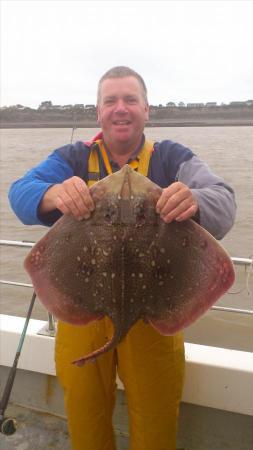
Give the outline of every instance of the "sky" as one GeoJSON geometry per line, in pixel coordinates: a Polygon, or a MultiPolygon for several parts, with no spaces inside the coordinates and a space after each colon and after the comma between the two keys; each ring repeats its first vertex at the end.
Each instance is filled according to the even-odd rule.
{"type": "Polygon", "coordinates": [[[149,101],[151,105],[165,104],[170,101],[177,102],[204,102],[215,101],[219,104],[234,101],[244,101],[253,98],[253,1],[233,1],[229,0],[175,1],[134,1],[38,0],[1,0],[1,33],[0,37],[1,63],[0,103],[2,107],[18,104],[36,108],[44,101],[50,101],[54,104],[95,104],[98,79],[111,67],[121,65],[129,66],[141,74],[147,84],[149,101]]]}

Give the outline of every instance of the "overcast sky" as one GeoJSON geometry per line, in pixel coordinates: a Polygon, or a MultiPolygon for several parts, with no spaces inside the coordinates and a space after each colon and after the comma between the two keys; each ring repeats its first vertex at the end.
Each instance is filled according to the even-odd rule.
{"type": "Polygon", "coordinates": [[[37,108],[42,101],[50,100],[55,104],[96,103],[97,81],[106,70],[116,65],[128,65],[140,73],[145,79],[148,89],[150,104],[165,104],[169,101],[200,102],[214,101],[228,103],[235,100],[247,100],[253,98],[253,1],[133,1],[114,1],[22,0],[1,0],[1,106],[19,104],[37,108]]]}

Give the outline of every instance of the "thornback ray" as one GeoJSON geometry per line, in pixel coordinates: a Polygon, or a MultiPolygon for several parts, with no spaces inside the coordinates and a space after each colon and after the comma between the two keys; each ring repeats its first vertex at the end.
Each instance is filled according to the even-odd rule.
{"type": "Polygon", "coordinates": [[[231,259],[221,245],[204,229],[193,220],[166,224],[155,211],[156,203],[162,192],[161,188],[144,176],[125,165],[122,169],[94,184],[90,189],[96,208],[89,219],[80,221],[66,215],[62,216],[38,243],[33,248],[25,259],[25,268],[30,276],[36,292],[43,305],[59,320],[75,325],[83,326],[92,321],[108,316],[114,325],[114,334],[104,346],[74,362],[78,365],[93,359],[116,346],[126,335],[132,326],[140,319],[151,325],[161,334],[172,335],[190,325],[208,310],[233,284],[235,275],[231,259]]]}

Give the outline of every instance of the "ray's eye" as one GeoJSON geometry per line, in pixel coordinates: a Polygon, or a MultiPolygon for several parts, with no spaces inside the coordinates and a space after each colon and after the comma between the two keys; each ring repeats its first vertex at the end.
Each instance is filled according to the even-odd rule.
{"type": "Polygon", "coordinates": [[[139,203],[135,205],[135,211],[136,223],[139,225],[141,225],[146,222],[144,221],[146,220],[144,204],[143,203],[139,203]]]}
{"type": "Polygon", "coordinates": [[[114,222],[118,215],[118,209],[115,204],[112,204],[108,205],[105,211],[105,212],[104,216],[106,221],[110,223],[113,222],[114,222]]]}

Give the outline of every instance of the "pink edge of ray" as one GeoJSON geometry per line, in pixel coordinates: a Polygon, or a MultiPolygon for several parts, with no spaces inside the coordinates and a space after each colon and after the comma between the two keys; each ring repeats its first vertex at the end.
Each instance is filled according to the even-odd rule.
{"type": "Polygon", "coordinates": [[[28,257],[25,261],[25,268],[30,276],[36,293],[41,302],[48,311],[54,316],[58,319],[64,322],[80,326],[88,324],[88,323],[102,318],[104,316],[86,313],[80,313],[79,309],[74,316],[72,310],[71,315],[66,308],[64,311],[64,297],[57,290],[49,280],[45,273],[44,267],[35,270],[31,261],[28,257]]]}
{"type": "Polygon", "coordinates": [[[201,316],[212,306],[213,306],[220,297],[225,294],[235,281],[235,271],[232,263],[230,260],[223,263],[220,270],[220,277],[217,277],[215,281],[207,290],[205,294],[205,300],[203,303],[203,297],[200,291],[200,295],[196,296],[194,302],[190,302],[184,310],[184,314],[180,314],[180,316],[176,317],[176,321],[172,323],[171,318],[154,320],[150,319],[149,322],[161,335],[172,335],[182,330],[193,323],[201,316]]]}

